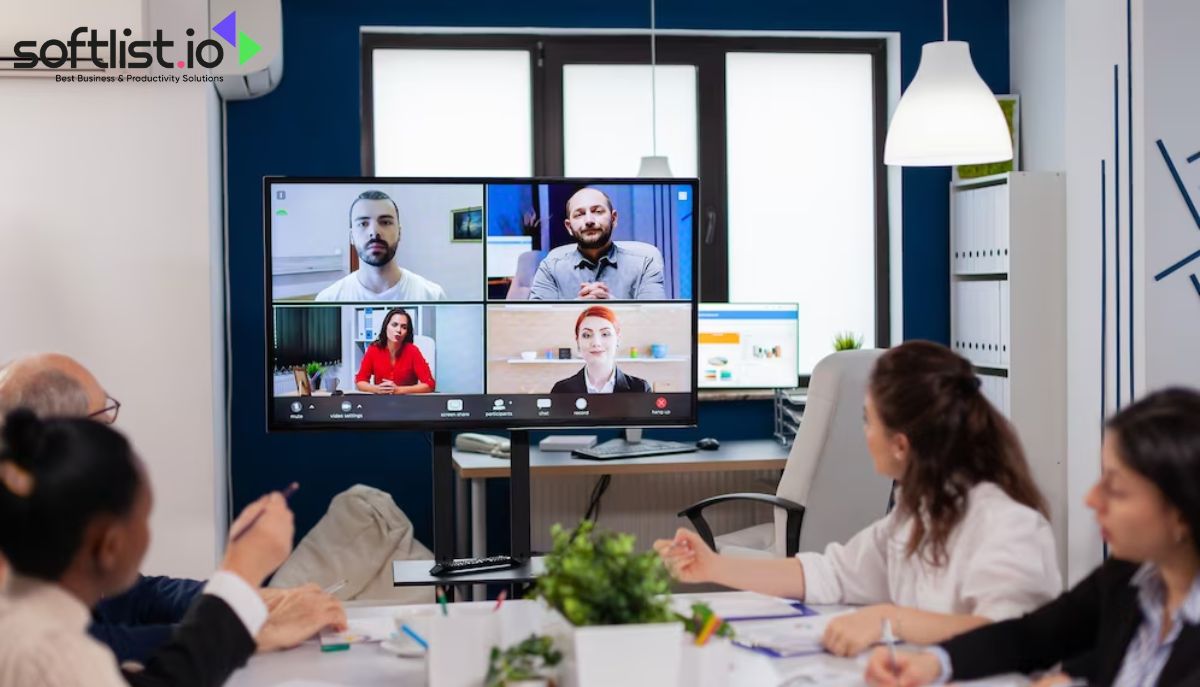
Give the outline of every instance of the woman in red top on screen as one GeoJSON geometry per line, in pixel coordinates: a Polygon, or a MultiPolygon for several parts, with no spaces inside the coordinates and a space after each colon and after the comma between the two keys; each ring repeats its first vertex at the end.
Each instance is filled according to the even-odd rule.
{"type": "Polygon", "coordinates": [[[356,377],[356,386],[361,391],[378,394],[411,394],[430,393],[436,390],[436,383],[426,360],[413,341],[414,337],[411,315],[402,308],[392,308],[386,315],[378,338],[367,347],[360,369],[356,377]]]}

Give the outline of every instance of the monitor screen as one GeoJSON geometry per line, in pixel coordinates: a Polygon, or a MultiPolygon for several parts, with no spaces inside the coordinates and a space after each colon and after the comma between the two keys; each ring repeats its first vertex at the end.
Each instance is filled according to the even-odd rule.
{"type": "Polygon", "coordinates": [[[694,425],[696,418],[696,367],[697,181],[684,179],[325,179],[277,177],[264,179],[267,286],[267,388],[269,429],[340,428],[444,429],[567,426],[694,425]]]}
{"type": "Polygon", "coordinates": [[[698,384],[700,389],[758,389],[795,388],[798,383],[798,308],[797,303],[755,304],[748,303],[730,304],[705,303],[700,305],[698,316],[698,347],[697,354],[698,384]]]}

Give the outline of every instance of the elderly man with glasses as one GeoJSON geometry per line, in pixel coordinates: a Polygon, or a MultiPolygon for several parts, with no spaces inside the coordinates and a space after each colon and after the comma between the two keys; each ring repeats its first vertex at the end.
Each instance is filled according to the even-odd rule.
{"type": "MultiPolygon", "coordinates": [[[[109,395],[91,372],[76,360],[62,354],[51,353],[25,356],[0,367],[0,419],[11,409],[25,407],[42,417],[86,417],[109,424],[116,421],[122,404],[109,395]]],[[[94,611],[90,633],[113,650],[120,661],[142,661],[167,641],[193,601],[203,590],[204,582],[194,580],[141,576],[136,584],[124,594],[101,601],[94,611]]],[[[328,625],[342,627],[346,621],[341,605],[314,585],[289,590],[259,590],[269,610],[268,620],[256,638],[260,652],[296,645],[328,625]]],[[[0,584],[3,580],[3,563],[0,559],[0,584]]]]}

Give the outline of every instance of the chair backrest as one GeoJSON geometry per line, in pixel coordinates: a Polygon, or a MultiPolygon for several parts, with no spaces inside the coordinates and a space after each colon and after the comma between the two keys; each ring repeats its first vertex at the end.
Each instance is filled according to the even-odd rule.
{"type": "Polygon", "coordinates": [[[437,375],[436,360],[436,345],[434,339],[428,336],[420,335],[414,335],[413,342],[424,357],[428,365],[436,380],[437,375]]]}
{"type": "MultiPolygon", "coordinates": [[[[805,411],[777,491],[777,495],[806,506],[799,543],[799,551],[821,551],[831,542],[843,542],[885,514],[892,483],[890,479],[875,472],[863,431],[863,407],[869,374],[881,350],[854,350],[833,353],[820,361],[811,375],[805,411]]],[[[775,519],[775,554],[785,556],[785,513],[777,508],[775,519]]]]}
{"type": "Polygon", "coordinates": [[[545,251],[525,251],[518,256],[516,271],[506,295],[506,300],[524,300],[528,298],[536,271],[541,261],[545,256],[545,251]]]}

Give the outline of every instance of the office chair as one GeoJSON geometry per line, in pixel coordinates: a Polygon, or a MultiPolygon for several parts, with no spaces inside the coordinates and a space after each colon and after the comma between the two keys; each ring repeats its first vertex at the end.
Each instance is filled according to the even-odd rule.
{"type": "Polygon", "coordinates": [[[701,500],[678,513],[689,518],[698,533],[716,551],[741,557],[789,557],[800,551],[821,551],[831,542],[843,542],[885,514],[892,485],[891,479],[875,473],[863,431],[863,409],[868,377],[880,350],[858,350],[833,353],[820,361],[812,373],[805,411],[775,495],[752,493],[725,494],[701,500]],[[719,503],[750,500],[775,506],[774,523],[765,523],[716,537],[702,515],[705,509],[719,503]]]}

